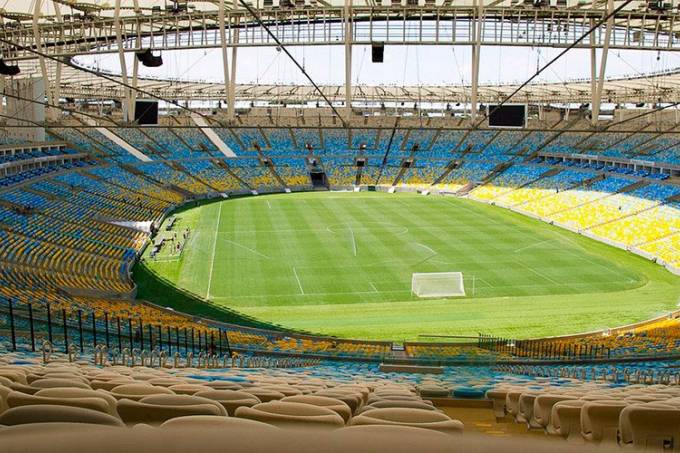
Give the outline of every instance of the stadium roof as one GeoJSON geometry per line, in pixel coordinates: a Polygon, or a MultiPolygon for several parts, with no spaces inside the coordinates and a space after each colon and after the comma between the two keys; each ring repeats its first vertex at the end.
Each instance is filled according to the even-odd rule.
{"type": "MultiPolygon", "coordinates": [[[[607,2],[560,2],[557,7],[536,7],[532,4],[507,0],[485,0],[483,8],[478,8],[473,0],[404,0],[403,4],[356,0],[345,10],[345,0],[307,0],[285,4],[281,1],[256,0],[259,14],[285,46],[368,44],[377,41],[393,44],[551,47],[561,49],[571,45],[590,27],[607,16],[607,2]],[[349,40],[343,32],[344,17],[351,17],[353,32],[349,40]]],[[[42,71],[35,48],[37,30],[42,52],[47,55],[46,70],[53,85],[59,84],[61,96],[80,98],[124,98],[127,89],[120,85],[124,78],[114,74],[107,80],[62,64],[61,81],[55,82],[58,62],[79,55],[117,53],[119,41],[127,53],[151,48],[155,51],[222,47],[219,30],[219,1],[177,1],[187,9],[173,10],[175,3],[168,0],[120,0],[120,11],[116,16],[116,1],[31,0],[0,0],[0,18],[5,26],[0,28],[0,44],[5,60],[19,60],[23,76],[41,75],[42,71]],[[37,4],[39,16],[34,16],[37,4]]],[[[678,9],[654,9],[645,1],[614,1],[609,7],[618,7],[609,37],[603,23],[589,38],[578,43],[581,48],[637,49],[651,51],[680,51],[680,21],[674,21],[678,9]]],[[[605,80],[601,90],[602,103],[676,102],[680,100],[680,75],[675,70],[657,74],[644,74],[638,76],[605,80]]],[[[470,102],[472,87],[464,84],[455,85],[369,86],[357,84],[349,88],[353,101],[384,102],[470,102]]],[[[141,78],[137,83],[140,89],[166,99],[218,100],[228,98],[227,84],[168,79],[158,80],[141,78]]],[[[512,101],[534,103],[586,103],[592,100],[593,83],[590,79],[557,83],[532,83],[522,89],[512,101]]],[[[225,46],[237,47],[277,45],[242,5],[237,1],[225,1],[225,46]]],[[[243,101],[310,102],[320,100],[320,95],[311,85],[235,84],[234,99],[243,101]]],[[[518,85],[492,85],[480,85],[476,94],[478,101],[488,103],[501,100],[517,89],[518,85]]],[[[327,85],[320,89],[329,100],[342,101],[347,97],[347,86],[327,85]]]]}

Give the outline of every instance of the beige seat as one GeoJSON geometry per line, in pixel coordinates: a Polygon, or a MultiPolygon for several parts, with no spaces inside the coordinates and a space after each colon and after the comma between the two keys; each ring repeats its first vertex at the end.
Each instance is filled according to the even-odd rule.
{"type": "Polygon", "coordinates": [[[325,407],[332,410],[342,417],[345,423],[349,420],[352,414],[350,407],[347,404],[340,400],[328,397],[313,395],[298,395],[294,396],[289,396],[282,399],[281,402],[291,402],[309,404],[321,407],[325,407]]]}
{"type": "Polygon", "coordinates": [[[653,395],[637,394],[639,395],[628,396],[624,398],[624,401],[629,404],[634,404],[647,403],[663,401],[668,398],[658,395],[653,395]]]}
{"type": "Polygon", "coordinates": [[[412,401],[416,400],[419,401],[423,399],[419,395],[411,394],[399,394],[394,393],[390,394],[370,394],[364,404],[370,404],[375,401],[386,400],[407,400],[412,401]]]}
{"type": "Polygon", "coordinates": [[[672,447],[673,451],[680,451],[680,408],[670,406],[659,403],[651,403],[647,404],[636,404],[625,407],[620,414],[620,437],[622,445],[632,445],[640,449],[653,448],[660,450],[672,447]]]}
{"type": "Polygon", "coordinates": [[[532,418],[530,422],[530,425],[546,429],[550,422],[552,408],[557,402],[576,399],[573,397],[564,395],[546,394],[539,394],[534,400],[532,418]]]}
{"type": "Polygon", "coordinates": [[[38,380],[49,379],[62,379],[73,382],[74,381],[81,382],[89,386],[89,380],[85,377],[79,374],[70,373],[64,372],[51,372],[40,375],[32,374],[27,375],[26,377],[29,385],[38,380]]]}
{"type": "Polygon", "coordinates": [[[170,395],[161,394],[148,396],[137,401],[122,399],[118,401],[117,409],[121,418],[126,424],[131,425],[142,423],[153,425],[158,425],[170,419],[177,417],[196,415],[227,416],[226,410],[217,402],[204,398],[186,395],[170,395]]]}
{"type": "Polygon", "coordinates": [[[255,396],[263,402],[263,403],[281,399],[287,396],[276,390],[259,387],[248,387],[245,391],[250,394],[255,396]]]}
{"type": "Polygon", "coordinates": [[[278,426],[302,425],[306,425],[331,428],[343,426],[345,423],[341,416],[329,408],[310,405],[302,403],[275,401],[258,404],[252,407],[241,407],[235,410],[235,414],[237,417],[260,421],[278,426]]]}
{"type": "Polygon", "coordinates": [[[116,379],[104,380],[91,380],[90,385],[92,389],[99,390],[112,391],[116,387],[122,385],[129,384],[133,384],[137,382],[127,377],[121,377],[116,379]]]}
{"type": "Polygon", "coordinates": [[[301,385],[295,384],[297,385],[293,385],[293,387],[301,391],[303,395],[312,394],[318,391],[325,389],[327,387],[320,385],[301,385]]]}
{"type": "Polygon", "coordinates": [[[536,424],[532,424],[534,403],[535,400],[538,395],[535,393],[526,392],[521,394],[518,403],[518,411],[515,417],[517,423],[526,423],[529,428],[540,428],[536,424]]]}
{"type": "Polygon", "coordinates": [[[421,397],[426,398],[430,397],[431,398],[447,398],[450,394],[450,389],[441,386],[433,385],[426,385],[418,388],[418,392],[421,397]]]}
{"type": "Polygon", "coordinates": [[[431,453],[435,452],[447,453],[468,451],[464,448],[452,443],[452,437],[445,433],[427,429],[417,428],[409,426],[385,425],[355,425],[332,431],[329,436],[336,441],[332,444],[337,446],[331,451],[335,453],[348,452],[385,452],[400,453],[423,452],[431,453]]]}
{"type": "Polygon", "coordinates": [[[5,386],[0,383],[0,414],[2,413],[9,408],[7,404],[7,397],[13,390],[10,388],[5,386]]]}
{"type": "Polygon", "coordinates": [[[564,400],[556,403],[552,408],[551,413],[550,422],[546,429],[549,434],[557,435],[569,440],[581,439],[581,425],[580,416],[582,406],[587,402],[583,400],[564,400]]]}
{"type": "Polygon", "coordinates": [[[208,382],[204,384],[205,386],[215,390],[240,390],[244,387],[237,383],[229,381],[223,381],[218,380],[214,381],[208,382]]]}
{"type": "Polygon", "coordinates": [[[621,411],[627,406],[626,402],[613,400],[603,400],[599,401],[589,401],[584,404],[581,409],[581,431],[584,438],[588,441],[598,443],[603,442],[616,442],[618,437],[619,418],[621,411]]]}
{"type": "Polygon", "coordinates": [[[10,369],[0,369],[0,376],[11,380],[11,381],[26,385],[28,384],[26,374],[19,372],[21,371],[10,369]]]}
{"type": "Polygon", "coordinates": [[[33,381],[30,384],[31,387],[39,389],[52,388],[65,388],[70,387],[86,389],[91,389],[90,385],[78,380],[74,380],[61,378],[44,378],[33,381]]]}
{"type": "MultiPolygon", "coordinates": [[[[370,393],[370,389],[364,385],[352,384],[343,384],[333,388],[337,391],[345,391],[354,393],[358,393],[362,395],[364,405],[367,401],[367,400],[370,393]]],[[[376,389],[375,394],[380,394],[381,389],[376,389]]]]}
{"type": "Polygon", "coordinates": [[[31,405],[11,408],[0,414],[0,425],[12,426],[17,425],[39,423],[82,423],[115,426],[124,426],[121,420],[108,414],[98,411],[76,407],[49,405],[31,405]]]}
{"type": "Polygon", "coordinates": [[[507,414],[516,417],[519,412],[519,400],[522,394],[528,391],[524,389],[515,389],[507,392],[505,406],[507,414]]]}
{"type": "Polygon", "coordinates": [[[250,407],[261,403],[260,399],[253,395],[244,391],[228,390],[205,390],[196,393],[195,396],[209,399],[218,402],[223,406],[230,416],[233,416],[237,408],[242,407],[250,407]]]}
{"type": "Polygon", "coordinates": [[[176,417],[166,421],[159,426],[162,428],[170,428],[172,429],[184,427],[210,427],[230,429],[252,429],[250,428],[269,430],[279,430],[279,428],[270,424],[254,420],[243,418],[216,416],[195,415],[191,416],[176,417]]]}
{"type": "Polygon", "coordinates": [[[109,408],[107,412],[113,416],[117,416],[116,403],[116,399],[107,392],[100,390],[94,390],[75,388],[51,388],[49,389],[43,389],[37,392],[35,396],[55,398],[99,398],[105,401],[109,408]]]}
{"type": "Polygon", "coordinates": [[[148,380],[148,383],[155,386],[170,387],[176,385],[186,384],[186,381],[181,379],[164,377],[151,378],[153,379],[148,380]]]}
{"type": "Polygon", "coordinates": [[[363,406],[355,412],[358,414],[365,412],[369,410],[384,408],[404,408],[419,409],[437,411],[438,409],[429,401],[420,401],[398,400],[380,400],[367,405],[363,406]]]}
{"type": "Polygon", "coordinates": [[[361,393],[352,392],[338,391],[331,389],[325,389],[312,394],[314,395],[331,397],[339,400],[345,402],[349,406],[353,413],[360,407],[363,405],[363,399],[361,393]]]}
{"type": "Polygon", "coordinates": [[[188,395],[192,395],[200,391],[210,390],[210,388],[203,385],[197,384],[188,384],[184,383],[182,384],[178,384],[167,387],[175,394],[188,395]]]}
{"type": "MultiPolygon", "coordinates": [[[[389,394],[416,394],[416,390],[410,386],[396,385],[385,385],[379,386],[374,388],[373,393],[378,395],[389,394]]],[[[362,386],[358,386],[361,388],[362,386]]]]}
{"type": "MultiPolygon", "coordinates": [[[[259,388],[276,391],[280,393],[287,397],[290,396],[295,396],[302,395],[302,391],[292,386],[286,385],[264,385],[259,388]]],[[[250,389],[246,389],[247,392],[250,389]]]]}
{"type": "Polygon", "coordinates": [[[350,425],[386,425],[409,426],[430,429],[448,433],[457,434],[462,433],[463,429],[463,425],[460,421],[451,419],[446,415],[440,412],[419,409],[397,408],[383,408],[369,411],[356,416],[350,421],[350,425]]]}
{"type": "Polygon", "coordinates": [[[509,389],[496,388],[486,391],[486,398],[492,401],[494,415],[498,421],[506,416],[506,397],[509,389]]]}
{"type": "Polygon", "coordinates": [[[166,387],[154,386],[147,384],[132,383],[128,384],[118,385],[111,390],[111,395],[117,399],[126,399],[136,401],[138,401],[147,396],[161,394],[175,395],[172,391],[166,387]]]}
{"type": "Polygon", "coordinates": [[[112,415],[109,404],[102,398],[87,397],[69,398],[41,396],[26,394],[20,392],[12,391],[7,397],[6,401],[9,408],[39,405],[51,405],[77,407],[94,410],[112,415]]]}

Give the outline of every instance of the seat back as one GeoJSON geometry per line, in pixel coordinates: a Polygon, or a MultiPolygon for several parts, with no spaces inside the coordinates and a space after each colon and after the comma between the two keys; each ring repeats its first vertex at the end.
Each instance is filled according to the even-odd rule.
{"type": "Polygon", "coordinates": [[[99,411],[77,407],[71,407],[59,405],[31,405],[11,408],[0,415],[0,425],[12,426],[17,425],[39,423],[78,423],[95,424],[113,426],[124,426],[120,419],[99,411]]]}

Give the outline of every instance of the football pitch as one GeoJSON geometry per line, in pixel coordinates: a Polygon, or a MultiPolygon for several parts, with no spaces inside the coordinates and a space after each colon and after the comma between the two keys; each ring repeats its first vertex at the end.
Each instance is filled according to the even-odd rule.
{"type": "MultiPolygon", "coordinates": [[[[181,255],[175,259],[153,260],[146,254],[136,273],[141,297],[172,307],[162,294],[149,294],[144,280],[157,277],[212,303],[252,317],[294,329],[351,338],[401,340],[425,340],[421,335],[475,335],[479,332],[514,338],[523,338],[573,333],[620,325],[645,319],[676,309],[680,292],[680,279],[659,266],[634,255],[504,209],[464,199],[409,194],[318,192],[251,196],[212,202],[176,211],[177,229],[191,228],[191,234],[181,255]],[[466,297],[443,299],[419,299],[410,293],[413,272],[455,272],[463,272],[466,297]]],[[[198,313],[185,305],[176,309],[198,313]]]]}

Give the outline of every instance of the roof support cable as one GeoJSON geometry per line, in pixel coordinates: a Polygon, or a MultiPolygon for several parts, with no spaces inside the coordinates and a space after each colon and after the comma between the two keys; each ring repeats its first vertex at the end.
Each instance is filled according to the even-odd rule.
{"type": "Polygon", "coordinates": [[[276,44],[290,59],[294,63],[332,110],[342,123],[344,127],[348,126],[343,117],[338,111],[329,99],[323,92],[306,70],[288,50],[278,38],[264,22],[255,10],[243,0],[239,0],[240,4],[243,5],[259,24],[275,42],[276,44]]]}
{"type": "MultiPolygon", "coordinates": [[[[575,47],[594,32],[601,26],[631,3],[634,0],[625,0],[623,3],[596,22],[583,34],[557,55],[539,69],[528,79],[516,88],[512,93],[507,96],[499,103],[495,107],[492,111],[488,112],[488,117],[505,104],[532,81],[569,51],[575,47]]],[[[471,130],[476,130],[485,121],[486,117],[482,115],[482,118],[473,125],[471,130]]]]}
{"type": "Polygon", "coordinates": [[[102,78],[110,82],[123,87],[129,90],[133,90],[146,96],[175,106],[180,109],[199,116],[210,122],[214,121],[218,123],[220,127],[224,127],[221,123],[213,118],[198,111],[190,108],[176,101],[167,99],[140,88],[131,85],[116,79],[116,78],[86,67],[82,67],[75,64],[68,58],[60,58],[47,54],[32,47],[22,45],[0,37],[0,43],[20,50],[29,52],[36,55],[58,63],[64,64],[76,70],[85,72],[94,76],[102,78]]]}

